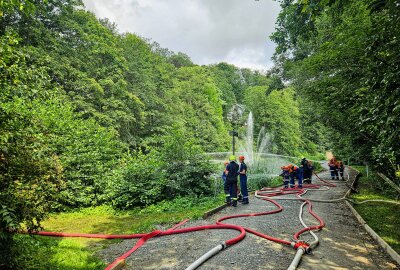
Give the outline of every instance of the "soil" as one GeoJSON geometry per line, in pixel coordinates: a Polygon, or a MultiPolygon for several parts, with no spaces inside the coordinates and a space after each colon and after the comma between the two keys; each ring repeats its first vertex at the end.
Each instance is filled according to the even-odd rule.
{"type": "MultiPolygon", "coordinates": [[[[313,269],[323,270],[360,269],[400,269],[369,235],[357,221],[344,202],[334,203],[323,203],[313,202],[313,210],[326,222],[326,227],[316,233],[319,238],[320,243],[311,254],[304,255],[299,265],[298,270],[313,269]]],[[[123,269],[184,269],[209,250],[218,244],[237,235],[238,231],[224,230],[209,230],[185,234],[166,236],[150,239],[126,260],[127,265],[123,269]]],[[[287,269],[294,257],[295,250],[287,246],[269,241],[254,235],[247,233],[246,238],[237,244],[222,251],[199,267],[200,270],[229,269],[233,270],[246,269],[287,269]]],[[[301,201],[280,200],[279,203],[285,208],[282,212],[271,215],[231,219],[224,222],[243,226],[254,229],[265,234],[291,241],[294,233],[303,228],[298,218],[301,201]]],[[[276,209],[274,205],[265,201],[251,197],[250,204],[246,205],[239,204],[237,208],[229,207],[203,220],[199,220],[186,223],[181,228],[215,223],[218,218],[229,215],[261,212],[276,209]]],[[[303,197],[319,199],[330,199],[342,197],[348,189],[349,184],[355,176],[355,172],[349,169],[349,181],[336,183],[337,187],[324,191],[307,192],[303,197]]],[[[109,264],[134,246],[137,240],[126,240],[120,243],[112,245],[96,254],[109,264]]],[[[307,225],[318,225],[317,221],[308,213],[304,213],[303,218],[307,225]]],[[[309,233],[304,233],[300,239],[304,240],[313,240],[309,233]]],[[[329,175],[325,172],[319,175],[326,180],[329,175]]],[[[313,179],[313,183],[319,183],[313,179]]]]}

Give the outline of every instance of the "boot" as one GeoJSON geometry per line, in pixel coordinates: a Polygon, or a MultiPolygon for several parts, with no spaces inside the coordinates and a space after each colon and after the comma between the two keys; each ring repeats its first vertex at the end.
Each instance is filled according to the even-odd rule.
{"type": "Polygon", "coordinates": [[[237,200],[233,200],[232,205],[233,207],[237,207],[237,200]]]}
{"type": "Polygon", "coordinates": [[[247,198],[243,198],[242,204],[249,204],[249,199],[247,198]]]}
{"type": "Polygon", "coordinates": [[[230,195],[226,195],[226,199],[225,202],[227,206],[230,206],[231,204],[231,199],[230,195]]]}

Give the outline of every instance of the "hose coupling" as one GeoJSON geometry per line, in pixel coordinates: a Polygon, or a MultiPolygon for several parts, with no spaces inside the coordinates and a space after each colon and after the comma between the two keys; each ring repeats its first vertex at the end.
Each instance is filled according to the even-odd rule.
{"type": "Polygon", "coordinates": [[[227,248],[228,246],[225,242],[221,242],[220,245],[222,246],[222,250],[227,248]]]}
{"type": "Polygon", "coordinates": [[[311,253],[312,250],[310,245],[307,243],[303,241],[295,241],[297,242],[292,242],[291,245],[295,250],[299,249],[299,248],[304,250],[304,252],[308,254],[311,253]]]}

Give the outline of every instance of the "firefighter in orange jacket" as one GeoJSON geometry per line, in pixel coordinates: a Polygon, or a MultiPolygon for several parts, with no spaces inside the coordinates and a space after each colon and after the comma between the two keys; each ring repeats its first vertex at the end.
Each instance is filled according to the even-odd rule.
{"type": "Polygon", "coordinates": [[[333,180],[334,180],[336,176],[336,180],[339,180],[339,173],[338,175],[339,164],[334,156],[329,162],[328,164],[330,171],[332,181],[333,180]]]}
{"type": "Polygon", "coordinates": [[[289,168],[288,166],[281,166],[282,171],[281,172],[280,176],[284,177],[283,178],[284,187],[285,189],[288,188],[289,181],[290,177],[289,168]]]}
{"type": "Polygon", "coordinates": [[[287,167],[289,167],[290,181],[290,188],[294,188],[295,186],[295,178],[299,179],[298,180],[298,187],[301,188],[302,188],[302,175],[299,174],[302,174],[297,166],[291,164],[287,167]]]}

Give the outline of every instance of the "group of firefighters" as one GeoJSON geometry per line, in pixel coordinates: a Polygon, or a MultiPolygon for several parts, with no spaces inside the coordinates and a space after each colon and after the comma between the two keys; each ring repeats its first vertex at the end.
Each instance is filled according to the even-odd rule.
{"type": "Polygon", "coordinates": [[[242,204],[248,204],[249,202],[248,196],[247,179],[247,166],[244,161],[244,156],[239,156],[239,165],[236,161],[236,156],[232,154],[229,158],[229,162],[224,162],[225,168],[222,175],[222,178],[224,182],[224,191],[226,198],[226,203],[236,208],[238,200],[242,201],[242,204]],[[240,179],[240,192],[238,192],[238,186],[237,188],[238,179],[238,175],[240,179]]]}
{"type": "MultiPolygon", "coordinates": [[[[244,161],[245,160],[244,156],[239,156],[239,165],[236,161],[236,156],[232,154],[229,158],[229,162],[224,162],[225,168],[222,174],[222,178],[224,182],[224,191],[226,198],[226,204],[236,207],[238,201],[242,201],[242,204],[249,204],[247,182],[247,166],[244,161]],[[238,175],[240,179],[240,191],[238,188],[238,175]]],[[[282,170],[280,175],[283,179],[284,188],[295,188],[295,181],[297,178],[298,184],[297,188],[303,188],[303,183],[311,185],[314,168],[312,161],[303,158],[298,166],[291,164],[281,167],[282,170]]],[[[342,180],[344,180],[344,163],[333,157],[328,163],[332,180],[339,180],[339,174],[342,180]]]]}
{"type": "Polygon", "coordinates": [[[329,160],[328,164],[332,180],[339,180],[339,173],[342,181],[343,179],[344,181],[344,163],[341,161],[339,161],[334,157],[329,160]]]}
{"type": "Polygon", "coordinates": [[[295,186],[295,179],[299,180],[298,181],[298,188],[302,188],[303,182],[311,184],[312,178],[312,176],[314,169],[312,162],[312,161],[308,160],[305,158],[303,158],[300,163],[300,166],[298,167],[292,164],[290,164],[286,166],[282,166],[281,169],[282,171],[280,175],[284,178],[283,179],[284,188],[289,188],[289,184],[290,184],[290,188],[294,188],[295,186]]]}
{"type": "MultiPolygon", "coordinates": [[[[283,177],[284,188],[295,188],[295,179],[299,180],[298,181],[298,188],[302,188],[303,183],[311,184],[312,180],[312,176],[314,168],[311,161],[304,158],[301,161],[301,165],[298,167],[294,165],[290,164],[286,166],[281,167],[282,171],[280,175],[283,177]]],[[[333,158],[329,160],[328,164],[330,171],[332,181],[333,180],[339,180],[339,173],[342,180],[344,180],[344,164],[342,161],[338,161],[334,156],[333,158]]]]}

